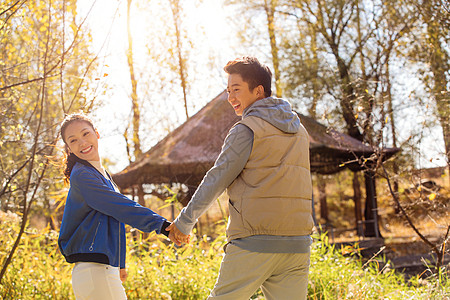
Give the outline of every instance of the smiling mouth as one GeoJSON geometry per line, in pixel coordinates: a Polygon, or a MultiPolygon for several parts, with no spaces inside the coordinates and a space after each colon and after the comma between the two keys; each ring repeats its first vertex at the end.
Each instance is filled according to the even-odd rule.
{"type": "Polygon", "coordinates": [[[234,110],[236,110],[242,105],[239,104],[235,104],[237,105],[233,105],[234,110]]]}
{"type": "Polygon", "coordinates": [[[89,152],[93,147],[94,146],[91,146],[87,148],[80,151],[80,153],[85,154],[89,152]]]}

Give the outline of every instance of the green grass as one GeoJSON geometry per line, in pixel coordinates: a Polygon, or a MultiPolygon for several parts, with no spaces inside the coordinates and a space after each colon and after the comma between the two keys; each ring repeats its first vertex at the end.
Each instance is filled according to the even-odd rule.
{"type": "Polygon", "coordinates": [[[448,273],[444,273],[439,280],[433,275],[425,279],[416,276],[407,281],[402,274],[396,272],[389,267],[389,261],[382,269],[378,260],[374,259],[365,262],[359,259],[358,248],[349,246],[339,249],[329,244],[326,236],[322,235],[313,245],[311,261],[310,274],[308,290],[309,299],[388,299],[392,300],[397,299],[450,299],[450,283],[448,279],[448,273]]]}
{"type": "MultiPolygon", "coordinates": [[[[222,247],[225,242],[223,234],[211,242],[205,237],[191,245],[177,249],[163,239],[150,235],[148,239],[134,241],[130,232],[128,239],[127,269],[129,276],[124,285],[129,299],[205,299],[213,286],[216,279],[223,253],[222,247]]],[[[350,247],[336,249],[328,243],[326,235],[316,236],[312,251],[308,293],[310,299],[450,299],[450,283],[446,271],[439,279],[433,276],[425,278],[414,277],[406,282],[402,275],[387,268],[380,270],[376,259],[366,264],[358,258],[358,248],[350,247]]],[[[26,233],[0,286],[0,299],[74,299],[71,287],[71,265],[65,262],[57,247],[57,233],[47,229],[40,232],[31,230],[26,233]]],[[[0,220],[0,257],[2,265],[18,231],[18,220],[0,220]]],[[[252,299],[264,299],[259,290],[252,299]]]]}

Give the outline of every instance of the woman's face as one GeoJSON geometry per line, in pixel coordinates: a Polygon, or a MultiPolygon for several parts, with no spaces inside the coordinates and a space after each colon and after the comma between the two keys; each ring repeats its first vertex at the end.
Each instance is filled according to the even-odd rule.
{"type": "Polygon", "coordinates": [[[98,144],[99,134],[88,122],[80,120],[81,121],[75,121],[71,123],[66,127],[63,138],[69,149],[69,152],[74,153],[78,158],[89,161],[99,161],[100,159],[98,148],[98,144]]]}

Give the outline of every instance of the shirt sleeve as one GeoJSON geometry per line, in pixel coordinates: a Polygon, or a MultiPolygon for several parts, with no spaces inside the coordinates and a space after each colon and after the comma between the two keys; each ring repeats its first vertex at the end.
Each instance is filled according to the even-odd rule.
{"type": "Polygon", "coordinates": [[[127,224],[140,230],[146,232],[150,232],[155,231],[159,234],[166,219],[154,212],[148,208],[142,206],[118,192],[108,186],[92,173],[85,170],[80,170],[71,174],[71,188],[77,189],[82,196],[87,205],[96,210],[101,212],[106,215],[113,217],[120,222],[127,224]]]}
{"type": "Polygon", "coordinates": [[[185,234],[189,234],[199,218],[213,203],[235,179],[241,173],[247,162],[251,153],[253,144],[253,131],[245,125],[239,124],[231,129],[226,137],[220,153],[213,167],[207,172],[192,198],[187,206],[183,208],[179,215],[174,222],[177,228],[185,234]]]}

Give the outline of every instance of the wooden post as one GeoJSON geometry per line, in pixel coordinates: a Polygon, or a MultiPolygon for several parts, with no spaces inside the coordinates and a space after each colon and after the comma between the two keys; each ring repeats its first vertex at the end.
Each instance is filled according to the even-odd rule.
{"type": "Polygon", "coordinates": [[[371,170],[364,171],[366,191],[366,199],[364,217],[365,215],[365,228],[364,235],[367,237],[381,237],[378,224],[378,214],[376,194],[375,183],[375,173],[371,170]]]}
{"type": "Polygon", "coordinates": [[[357,231],[358,236],[364,236],[364,227],[362,217],[361,193],[360,183],[359,180],[357,172],[353,172],[353,186],[354,196],[353,198],[355,206],[355,224],[357,231]]]}
{"type": "Polygon", "coordinates": [[[317,183],[319,195],[320,209],[320,217],[328,226],[329,221],[328,210],[326,194],[326,183],[323,176],[319,174],[317,176],[317,183]]]}

